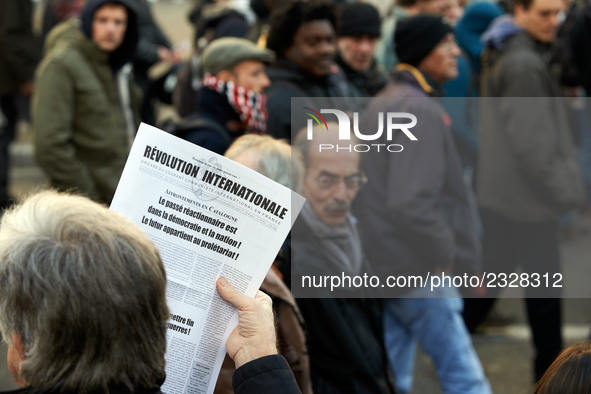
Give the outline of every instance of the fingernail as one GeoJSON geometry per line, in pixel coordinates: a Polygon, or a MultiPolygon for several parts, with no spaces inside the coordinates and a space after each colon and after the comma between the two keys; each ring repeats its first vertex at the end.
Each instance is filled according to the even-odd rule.
{"type": "Polygon", "coordinates": [[[219,279],[219,283],[221,287],[226,287],[229,283],[225,277],[221,276],[219,279]]]}

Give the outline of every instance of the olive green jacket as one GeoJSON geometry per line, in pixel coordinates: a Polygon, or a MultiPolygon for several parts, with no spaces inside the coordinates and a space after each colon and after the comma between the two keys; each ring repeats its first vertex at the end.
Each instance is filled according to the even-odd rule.
{"type": "MultiPolygon", "coordinates": [[[[45,46],[46,54],[36,73],[36,87],[32,105],[32,114],[35,133],[35,147],[37,161],[47,173],[52,187],[62,190],[71,190],[101,202],[111,202],[129,152],[131,142],[116,86],[116,79],[108,62],[108,56],[92,41],[84,38],[75,19],[63,23],[54,29],[48,37],[45,46]]],[[[131,100],[136,124],[139,119],[139,95],[136,85],[130,84],[131,100]]]]}

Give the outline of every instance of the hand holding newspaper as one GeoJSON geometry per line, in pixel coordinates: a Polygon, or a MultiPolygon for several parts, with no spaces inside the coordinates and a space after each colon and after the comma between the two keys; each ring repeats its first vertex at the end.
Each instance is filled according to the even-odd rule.
{"type": "Polygon", "coordinates": [[[255,296],[304,202],[303,197],[257,173],[237,163],[145,124],[141,124],[110,208],[125,214],[141,226],[158,248],[167,272],[167,298],[171,313],[167,328],[166,379],[161,391],[168,394],[185,393],[212,393],[226,352],[225,342],[237,323],[237,312],[235,307],[222,299],[216,289],[216,279],[222,275],[239,291],[250,297],[255,296]]]}

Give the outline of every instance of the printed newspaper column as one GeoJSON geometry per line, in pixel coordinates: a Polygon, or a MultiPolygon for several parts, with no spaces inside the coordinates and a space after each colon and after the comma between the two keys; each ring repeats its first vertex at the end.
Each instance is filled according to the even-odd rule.
{"type": "Polygon", "coordinates": [[[141,124],[110,208],[125,214],[141,226],[158,248],[165,266],[167,275],[167,297],[171,313],[167,326],[166,380],[162,388],[163,393],[212,393],[226,352],[225,345],[227,338],[237,323],[237,310],[220,297],[215,286],[216,279],[223,274],[237,289],[249,296],[255,295],[298,214],[304,202],[303,197],[257,173],[232,161],[145,124],[141,124]]]}

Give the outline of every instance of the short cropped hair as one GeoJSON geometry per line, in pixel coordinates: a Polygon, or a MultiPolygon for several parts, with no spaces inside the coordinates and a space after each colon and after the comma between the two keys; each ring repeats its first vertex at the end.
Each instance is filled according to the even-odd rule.
{"type": "Polygon", "coordinates": [[[306,23],[319,20],[328,20],[336,32],[337,25],[337,15],[335,6],[323,0],[314,0],[304,1],[300,0],[290,3],[275,14],[272,19],[267,41],[267,48],[275,52],[278,59],[285,58],[285,51],[290,48],[293,43],[293,38],[300,26],[306,23]]]}
{"type": "Polygon", "coordinates": [[[139,228],[122,215],[83,197],[47,191],[33,195],[4,214],[0,226],[0,331],[5,341],[12,346],[12,335],[16,333],[22,342],[25,354],[19,378],[39,391],[50,388],[73,392],[108,391],[107,386],[117,385],[129,388],[151,387],[164,378],[164,356],[166,348],[166,322],[169,316],[166,300],[166,276],[162,261],[156,248],[139,228]]]}
{"type": "Polygon", "coordinates": [[[300,191],[301,179],[303,173],[303,167],[299,152],[293,152],[289,144],[284,140],[279,140],[267,135],[248,134],[237,138],[224,155],[232,160],[248,150],[253,150],[254,166],[252,169],[273,180],[295,191],[300,191]]]}

